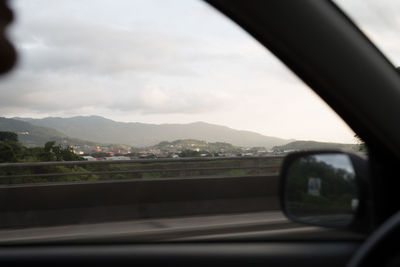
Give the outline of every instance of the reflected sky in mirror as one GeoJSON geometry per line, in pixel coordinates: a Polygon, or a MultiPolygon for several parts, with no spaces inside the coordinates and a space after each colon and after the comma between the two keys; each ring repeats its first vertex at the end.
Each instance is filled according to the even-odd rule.
{"type": "Polygon", "coordinates": [[[350,159],[347,155],[339,154],[340,153],[336,154],[325,154],[315,155],[314,157],[317,161],[322,162],[331,166],[337,169],[343,169],[352,174],[354,174],[354,170],[350,159]]]}

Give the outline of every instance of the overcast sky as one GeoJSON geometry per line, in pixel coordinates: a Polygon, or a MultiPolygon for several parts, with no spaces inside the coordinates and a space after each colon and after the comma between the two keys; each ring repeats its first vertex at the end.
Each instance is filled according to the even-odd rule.
{"type": "Polygon", "coordinates": [[[319,155],[313,157],[315,157],[317,161],[323,162],[337,169],[342,169],[346,170],[350,174],[355,175],[355,172],[352,164],[350,159],[348,155],[338,154],[321,154],[319,155]]]}
{"type": "MultiPolygon", "coordinates": [[[[203,2],[192,0],[100,1],[10,0],[18,18],[9,32],[20,53],[20,62],[15,71],[0,81],[0,116],[12,117],[17,116],[31,117],[91,115],[98,115],[118,121],[130,121],[150,123],[184,123],[200,121],[224,125],[237,129],[249,130],[272,136],[302,140],[313,140],[343,142],[354,142],[353,133],[329,107],[270,53],[236,25],[203,2]]],[[[398,27],[398,17],[374,24],[371,20],[371,14],[378,20],[387,16],[368,12],[368,7],[361,1],[348,4],[349,8],[359,9],[362,14],[359,19],[369,23],[375,38],[384,40],[394,58],[400,51],[399,37],[393,42],[393,32],[381,30],[398,27]]]]}

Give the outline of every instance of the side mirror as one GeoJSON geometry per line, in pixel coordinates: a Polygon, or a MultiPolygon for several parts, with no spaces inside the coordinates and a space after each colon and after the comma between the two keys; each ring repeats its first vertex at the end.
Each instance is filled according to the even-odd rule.
{"type": "Polygon", "coordinates": [[[298,152],[290,154],[286,157],[282,166],[280,182],[280,192],[282,209],[288,218],[294,221],[313,225],[337,228],[348,228],[354,225],[368,227],[369,221],[368,207],[371,203],[368,200],[368,193],[369,189],[367,176],[368,172],[367,164],[367,160],[358,155],[339,151],[311,151],[309,152],[298,152]]]}

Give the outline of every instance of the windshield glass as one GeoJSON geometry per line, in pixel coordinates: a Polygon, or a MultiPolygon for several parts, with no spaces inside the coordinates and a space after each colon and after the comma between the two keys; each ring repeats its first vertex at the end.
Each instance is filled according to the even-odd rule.
{"type": "MultiPolygon", "coordinates": [[[[196,234],[208,235],[239,232],[245,230],[281,231],[286,234],[299,226],[289,222],[281,213],[278,198],[278,175],[283,157],[292,151],[312,149],[345,149],[355,152],[365,149],[352,130],[311,90],[267,50],[235,24],[202,1],[123,1],[91,1],[17,0],[10,3],[16,14],[16,21],[8,32],[18,51],[19,61],[15,69],[0,80],[0,196],[4,198],[1,204],[0,241],[12,242],[26,238],[84,238],[102,235],[125,235],[138,240],[158,240],[187,238],[196,234]],[[29,227],[41,227],[33,232],[29,227]]],[[[303,226],[302,230],[317,231],[303,226]]]]}

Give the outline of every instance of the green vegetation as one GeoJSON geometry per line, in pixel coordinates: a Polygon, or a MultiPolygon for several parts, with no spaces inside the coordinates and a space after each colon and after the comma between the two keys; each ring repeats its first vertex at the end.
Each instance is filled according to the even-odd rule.
{"type": "Polygon", "coordinates": [[[183,139],[177,140],[171,142],[165,141],[161,142],[151,148],[162,150],[160,151],[181,151],[180,157],[194,157],[199,156],[202,154],[206,154],[207,156],[211,156],[215,153],[222,152],[237,153],[241,151],[241,148],[228,143],[222,142],[209,142],[200,140],[190,139],[183,139]]]}
{"type": "MultiPolygon", "coordinates": [[[[93,164],[93,162],[85,161],[76,164],[67,162],[60,163],[60,165],[54,164],[35,164],[11,165],[3,164],[0,167],[0,185],[7,185],[66,182],[120,180],[166,178],[181,178],[200,177],[219,176],[223,177],[243,175],[258,175],[276,173],[281,163],[281,159],[271,158],[238,158],[231,159],[182,162],[178,160],[169,162],[157,161],[127,163],[118,161],[107,161],[102,164],[93,164]]],[[[47,143],[42,147],[29,148],[22,145],[18,142],[18,136],[14,133],[4,132],[0,132],[0,153],[2,163],[9,162],[24,163],[50,161],[57,162],[82,160],[80,157],[74,154],[70,147],[65,148],[55,144],[53,141],[47,143]]]]}
{"type": "Polygon", "coordinates": [[[59,145],[55,145],[55,141],[50,141],[45,143],[44,147],[35,147],[31,148],[23,146],[18,140],[18,135],[15,133],[2,131],[0,134],[0,163],[5,162],[19,162],[62,161],[74,161],[83,160],[82,158],[73,153],[72,148],[68,147],[64,148],[59,145]]]}
{"type": "MultiPolygon", "coordinates": [[[[67,161],[81,161],[83,159],[75,154],[70,147],[63,147],[59,145],[55,145],[54,141],[46,142],[43,147],[36,147],[30,148],[22,145],[18,140],[18,135],[12,132],[0,131],[0,163],[27,162],[36,162],[67,161]]],[[[40,183],[42,182],[65,181],[91,181],[99,179],[96,175],[88,174],[82,174],[90,172],[83,167],[71,165],[72,166],[40,166],[33,168],[22,168],[14,169],[10,167],[0,168],[0,176],[15,175],[17,176],[12,179],[2,179],[0,184],[40,183]],[[61,174],[60,178],[56,177],[48,177],[45,173],[54,173],[58,175],[61,174]],[[74,173],[80,173],[79,175],[75,175],[74,173]]]]}

